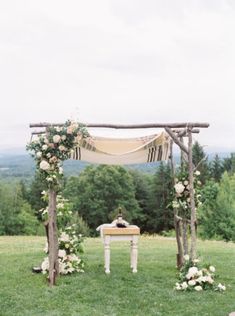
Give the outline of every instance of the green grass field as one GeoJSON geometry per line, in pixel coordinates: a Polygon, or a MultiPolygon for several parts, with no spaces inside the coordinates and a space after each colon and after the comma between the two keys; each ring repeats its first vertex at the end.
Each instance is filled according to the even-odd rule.
{"type": "Polygon", "coordinates": [[[87,239],[84,244],[85,250],[84,258],[87,262],[86,273],[60,277],[57,286],[51,289],[47,286],[46,277],[40,274],[33,274],[30,268],[40,263],[44,255],[42,251],[45,239],[41,237],[0,237],[0,316],[47,316],[74,315],[87,316],[119,316],[156,315],[163,316],[167,315],[178,316],[190,315],[197,316],[224,316],[235,310],[235,244],[215,241],[200,241],[198,245],[199,252],[204,262],[209,262],[216,266],[217,271],[220,276],[219,281],[226,284],[228,290],[224,293],[212,292],[176,292],[173,288],[176,281],[175,257],[176,249],[175,240],[157,237],[142,237],[139,244],[139,251],[138,274],[132,274],[129,267],[129,250],[128,243],[113,243],[111,249],[111,274],[105,276],[103,266],[103,247],[100,239],[87,239]]]}

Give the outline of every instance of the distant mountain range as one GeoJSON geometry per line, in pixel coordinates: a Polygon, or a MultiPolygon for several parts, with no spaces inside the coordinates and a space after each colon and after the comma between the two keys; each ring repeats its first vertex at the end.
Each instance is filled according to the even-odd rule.
{"type": "MultiPolygon", "coordinates": [[[[24,149],[20,148],[15,150],[0,151],[0,177],[7,179],[11,178],[30,179],[34,176],[35,170],[35,164],[32,158],[24,149]]],[[[64,170],[66,176],[79,175],[84,168],[89,165],[89,163],[78,161],[69,160],[64,163],[64,170]]],[[[143,164],[131,165],[125,166],[129,169],[136,169],[145,173],[149,173],[151,174],[155,172],[158,165],[158,163],[143,164]]],[[[220,158],[224,158],[229,156],[231,152],[217,152],[220,158]]],[[[215,151],[213,154],[212,152],[208,154],[208,159],[211,160],[215,155],[215,151]]],[[[175,160],[177,164],[179,161],[179,153],[175,153],[175,160]]]]}

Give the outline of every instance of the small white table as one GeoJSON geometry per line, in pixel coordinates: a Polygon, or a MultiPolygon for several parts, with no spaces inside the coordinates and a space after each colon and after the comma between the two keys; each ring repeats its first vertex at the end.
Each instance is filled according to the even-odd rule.
{"type": "Polygon", "coordinates": [[[131,245],[130,254],[130,266],[132,270],[133,274],[137,272],[137,268],[138,248],[138,238],[140,234],[140,230],[139,227],[133,225],[125,228],[110,227],[106,227],[102,228],[102,232],[101,236],[103,236],[104,249],[105,269],[105,273],[108,274],[110,273],[110,242],[113,241],[130,241],[130,247],[131,245]]]}

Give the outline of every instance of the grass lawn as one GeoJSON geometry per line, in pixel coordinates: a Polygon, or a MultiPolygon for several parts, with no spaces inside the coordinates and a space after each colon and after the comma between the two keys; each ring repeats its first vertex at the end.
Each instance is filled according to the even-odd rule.
{"type": "Polygon", "coordinates": [[[47,286],[45,275],[31,273],[31,268],[40,263],[44,255],[42,251],[45,239],[41,237],[0,237],[0,316],[26,316],[43,315],[58,316],[62,315],[71,316],[115,316],[134,316],[141,315],[150,316],[155,315],[190,316],[227,316],[231,311],[235,311],[235,244],[215,241],[199,241],[198,246],[200,255],[204,260],[216,266],[217,271],[220,276],[219,281],[226,284],[228,290],[224,293],[212,292],[177,292],[173,290],[176,280],[175,258],[176,244],[173,239],[154,237],[142,237],[139,244],[138,274],[132,274],[129,267],[129,250],[128,243],[111,243],[111,275],[105,275],[103,265],[103,248],[100,239],[86,239],[85,244],[85,252],[84,257],[87,262],[86,273],[60,277],[57,286],[52,289],[47,286]]]}

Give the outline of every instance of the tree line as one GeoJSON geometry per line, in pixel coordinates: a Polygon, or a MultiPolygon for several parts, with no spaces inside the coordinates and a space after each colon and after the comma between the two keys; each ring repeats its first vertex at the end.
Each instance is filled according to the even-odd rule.
{"type": "MultiPolygon", "coordinates": [[[[142,232],[166,234],[174,228],[172,202],[174,195],[172,173],[169,163],[160,163],[153,175],[134,170],[129,170],[123,167],[102,165],[96,166],[87,166],[79,176],[71,176],[65,179],[62,187],[62,193],[71,203],[73,212],[81,229],[85,234],[95,235],[97,226],[103,223],[110,223],[115,217],[119,207],[122,207],[124,218],[131,223],[140,226],[142,232]]],[[[203,203],[198,210],[198,233],[205,238],[219,238],[227,240],[235,240],[235,154],[233,153],[228,157],[221,160],[217,154],[212,161],[208,160],[200,144],[196,142],[193,147],[193,162],[200,172],[200,180],[202,184],[200,195],[203,203]]],[[[0,181],[0,235],[37,234],[43,234],[44,230],[40,222],[40,209],[45,207],[45,203],[41,198],[41,192],[45,189],[45,185],[37,173],[32,182],[26,185],[23,181],[17,182],[10,182],[0,181]]]]}

